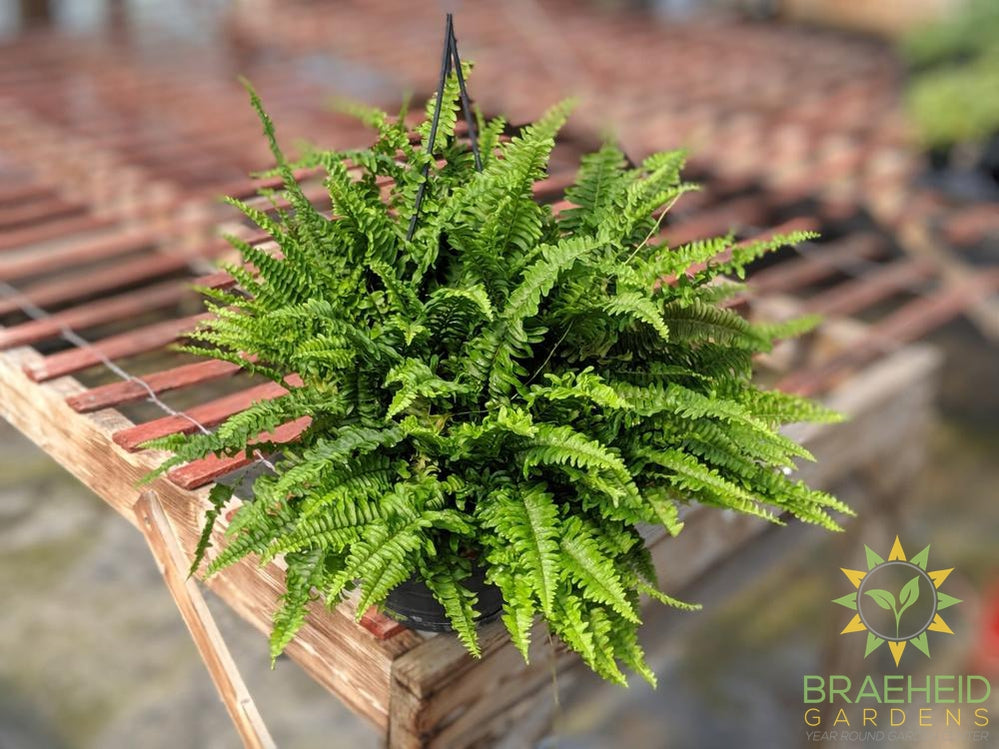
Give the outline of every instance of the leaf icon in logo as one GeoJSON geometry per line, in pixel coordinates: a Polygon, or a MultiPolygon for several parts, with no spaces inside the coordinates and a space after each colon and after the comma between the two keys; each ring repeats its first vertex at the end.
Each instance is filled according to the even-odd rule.
{"type": "Polygon", "coordinates": [[[874,589],[865,591],[865,595],[871,597],[881,608],[892,612],[894,616],[896,625],[896,637],[899,637],[900,622],[902,614],[918,600],[919,594],[919,574],[905,584],[900,591],[899,596],[898,607],[892,593],[883,589],[874,589]]]}
{"type": "Polygon", "coordinates": [[[898,613],[899,617],[919,599],[919,574],[904,585],[901,590],[899,596],[899,601],[900,607],[898,613]]]}
{"type": "Polygon", "coordinates": [[[892,593],[883,589],[873,589],[865,592],[865,595],[870,597],[883,609],[896,612],[896,605],[894,597],[892,593]]]}

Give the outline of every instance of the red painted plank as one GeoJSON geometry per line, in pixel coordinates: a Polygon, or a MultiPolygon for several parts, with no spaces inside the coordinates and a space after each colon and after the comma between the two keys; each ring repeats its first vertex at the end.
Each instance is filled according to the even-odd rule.
{"type": "Polygon", "coordinates": [[[945,219],[944,234],[949,242],[959,245],[972,245],[982,241],[988,237],[999,235],[999,205],[993,202],[975,204],[955,210],[949,213],[945,219]]]}
{"type": "Polygon", "coordinates": [[[29,344],[57,336],[66,328],[79,331],[89,327],[123,319],[172,305],[184,297],[193,293],[188,284],[178,280],[173,280],[116,296],[70,308],[41,319],[31,321],[0,330],[0,349],[29,344]]]}
{"type": "MultiPolygon", "coordinates": [[[[278,175],[277,177],[257,178],[248,177],[214,186],[204,192],[226,195],[243,199],[256,195],[259,189],[263,188],[270,189],[281,189],[284,180],[278,175]]],[[[297,180],[302,180],[322,173],[319,167],[297,169],[293,172],[297,180]]]]}
{"type": "Polygon", "coordinates": [[[885,352],[893,350],[928,333],[961,313],[976,302],[999,290],[999,272],[981,274],[965,281],[942,289],[934,294],[921,297],[912,301],[871,327],[864,338],[839,355],[824,363],[811,368],[792,372],[777,383],[777,389],[810,397],[831,389],[851,370],[869,363],[885,352]]]}
{"type": "Polygon", "coordinates": [[[683,218],[677,224],[668,226],[663,233],[666,242],[672,246],[678,246],[700,239],[724,234],[731,230],[747,225],[760,225],[765,222],[769,209],[768,200],[762,196],[748,196],[732,200],[683,218]]]}
{"type": "Polygon", "coordinates": [[[12,205],[54,196],[54,191],[48,187],[35,184],[18,186],[0,188],[0,205],[12,205]]]}
{"type": "Polygon", "coordinates": [[[63,269],[69,266],[101,260],[135,251],[154,244],[156,234],[147,230],[124,230],[105,236],[82,240],[56,248],[35,252],[26,256],[0,260],[0,279],[11,279],[63,269]]]}
{"type": "Polygon", "coordinates": [[[95,342],[86,348],[75,348],[48,356],[35,364],[26,364],[23,369],[32,380],[39,382],[74,373],[101,363],[105,359],[114,360],[161,348],[194,329],[199,322],[210,317],[210,312],[153,324],[95,342]]]}
{"type": "Polygon", "coordinates": [[[37,201],[9,207],[0,207],[0,230],[6,231],[23,225],[53,220],[85,211],[86,207],[80,204],[73,204],[56,197],[41,201],[37,201]]]}
{"type": "Polygon", "coordinates": [[[51,240],[78,232],[93,231],[113,225],[112,219],[101,218],[88,214],[80,216],[72,216],[0,233],[0,250],[6,250],[23,247],[36,243],[51,240]]]}
{"type": "Polygon", "coordinates": [[[377,638],[382,641],[389,639],[394,636],[408,629],[405,625],[397,621],[378,611],[375,607],[371,607],[362,615],[359,624],[377,638]]]}
{"type": "Polygon", "coordinates": [[[568,200],[562,199],[548,205],[549,206],[553,214],[557,216],[563,212],[576,206],[568,200]]]}
{"type": "MultiPolygon", "coordinates": [[[[254,462],[255,458],[242,455],[226,457],[211,456],[168,471],[168,478],[175,484],[185,489],[194,489],[205,485],[224,475],[254,462]]],[[[282,444],[292,442],[302,434],[311,422],[311,418],[307,416],[276,428],[273,432],[260,435],[253,443],[262,442],[282,444]]]]}
{"type": "Polygon", "coordinates": [[[934,275],[935,265],[926,258],[898,260],[868,273],[858,278],[823,292],[807,300],[804,306],[806,312],[829,316],[845,316],[854,314],[874,304],[930,278],[934,275]]]}
{"type": "Polygon", "coordinates": [[[850,267],[851,263],[859,259],[867,260],[882,254],[887,248],[886,241],[874,234],[854,234],[846,238],[814,247],[805,255],[790,259],[753,273],[748,281],[751,290],[758,294],[791,291],[820,281],[850,267]]]}
{"type": "Polygon", "coordinates": [[[546,179],[536,182],[533,187],[534,198],[543,199],[555,197],[561,197],[566,188],[574,184],[577,174],[572,171],[566,171],[553,175],[549,175],[546,179]]]}
{"type": "Polygon", "coordinates": [[[288,392],[286,388],[273,382],[269,382],[190,408],[184,414],[167,416],[115,432],[111,437],[118,445],[131,452],[138,450],[140,445],[146,441],[176,433],[192,433],[198,429],[197,424],[207,427],[220,423],[230,416],[244,410],[257,401],[270,400],[288,392]]]}
{"type": "Polygon", "coordinates": [[[45,280],[23,287],[21,296],[0,298],[0,315],[19,310],[25,301],[42,308],[65,303],[147,280],[161,277],[186,269],[191,258],[180,254],[172,255],[156,253],[146,253],[139,257],[102,270],[55,280],[45,280]]]}
{"type": "Polygon", "coordinates": [[[214,360],[210,360],[180,366],[142,376],[136,379],[112,383],[94,388],[67,398],[67,404],[76,411],[82,413],[87,413],[121,404],[145,399],[149,395],[149,391],[158,394],[207,382],[236,374],[241,368],[235,364],[214,360]]]}

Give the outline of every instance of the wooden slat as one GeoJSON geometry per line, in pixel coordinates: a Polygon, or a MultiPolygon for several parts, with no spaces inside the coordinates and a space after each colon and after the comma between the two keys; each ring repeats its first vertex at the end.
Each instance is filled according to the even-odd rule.
{"type": "Polygon", "coordinates": [[[993,269],[968,278],[963,282],[944,287],[938,292],[916,300],[881,320],[871,327],[871,340],[891,341],[897,346],[917,339],[960,314],[977,301],[992,297],[999,291],[999,270],[993,269]]]}
{"type": "Polygon", "coordinates": [[[149,253],[131,260],[119,263],[115,267],[55,280],[44,280],[25,287],[20,296],[0,298],[0,314],[6,314],[20,309],[25,302],[44,308],[88,297],[151,279],[155,279],[184,270],[192,258],[179,255],[149,253]]]}
{"type": "Polygon", "coordinates": [[[887,250],[887,243],[876,234],[854,234],[827,244],[817,245],[806,255],[784,260],[770,267],[753,273],[748,280],[749,287],[757,294],[792,291],[825,279],[850,266],[852,262],[862,259],[868,260],[887,250]]]}
{"type": "Polygon", "coordinates": [[[0,205],[14,205],[22,203],[41,199],[53,196],[55,193],[51,188],[36,184],[5,186],[0,189],[0,205]]]}
{"type": "Polygon", "coordinates": [[[53,314],[45,318],[28,322],[0,330],[0,349],[33,343],[57,336],[65,329],[80,331],[86,328],[123,319],[172,305],[193,293],[187,284],[177,279],[138,290],[88,303],[53,314]]]}
{"type": "Polygon", "coordinates": [[[711,207],[679,220],[678,223],[669,225],[663,233],[666,240],[670,245],[676,246],[707,237],[719,235],[746,225],[762,225],[771,209],[765,197],[754,195],[734,199],[725,203],[711,207]]]}
{"type": "MultiPolygon", "coordinates": [[[[198,429],[198,425],[210,427],[220,423],[230,416],[244,410],[257,401],[274,399],[288,392],[286,388],[273,382],[268,382],[245,390],[195,406],[178,415],[169,415],[116,432],[112,436],[114,442],[130,452],[138,450],[143,442],[177,433],[192,433],[198,429]]],[[[301,380],[296,378],[292,385],[301,385],[301,380]]]]}
{"type": "Polygon", "coordinates": [[[62,219],[33,225],[10,231],[0,234],[0,251],[27,246],[32,244],[55,239],[79,232],[88,232],[111,226],[114,221],[87,214],[86,215],[66,217],[62,219]]]}
{"type": "Polygon", "coordinates": [[[885,352],[894,350],[906,343],[915,340],[960,314],[972,303],[995,293],[999,286],[999,273],[992,272],[946,287],[935,293],[914,300],[869,328],[865,337],[831,360],[814,367],[792,372],[779,381],[776,387],[781,390],[807,396],[815,396],[834,386],[848,372],[872,361],[885,352]]]}
{"type": "Polygon", "coordinates": [[[85,211],[86,207],[80,204],[69,203],[59,198],[51,198],[45,201],[38,201],[4,208],[0,206],[0,230],[7,231],[22,225],[54,220],[85,211]]]}
{"type": "MultiPolygon", "coordinates": [[[[227,458],[211,456],[171,470],[167,475],[171,482],[184,489],[194,489],[199,488],[231,472],[253,463],[255,458],[241,455],[227,458]]],[[[251,443],[253,444],[262,442],[280,444],[292,442],[302,434],[311,422],[311,417],[302,417],[292,422],[282,425],[270,433],[261,435],[251,443]]]]}
{"type": "Polygon", "coordinates": [[[86,413],[144,399],[148,396],[150,391],[156,394],[184,388],[235,375],[242,368],[229,362],[211,360],[179,366],[171,369],[144,375],[137,379],[112,383],[80,392],[67,398],[68,405],[78,413],[86,413]]]}
{"type": "Polygon", "coordinates": [[[912,258],[890,263],[849,282],[838,285],[811,298],[804,304],[806,311],[826,316],[845,316],[854,314],[870,306],[933,276],[935,265],[926,258],[912,258]]]}
{"type": "Polygon", "coordinates": [[[78,203],[70,203],[60,198],[54,197],[46,200],[39,200],[14,206],[0,207],[0,230],[7,231],[26,225],[52,221],[86,211],[87,207],[78,203]]]}
{"type": "Polygon", "coordinates": [[[543,180],[536,182],[533,187],[533,194],[536,199],[543,200],[560,197],[567,187],[571,186],[576,179],[577,173],[570,170],[551,175],[543,180]]]}
{"type": "MultiPolygon", "coordinates": [[[[136,483],[167,456],[152,450],[128,454],[111,441],[110,433],[129,425],[124,417],[112,409],[86,415],[75,414],[66,403],[67,397],[80,393],[84,388],[70,376],[39,386],[31,382],[23,371],[39,358],[37,353],[23,347],[0,353],[0,414],[37,444],[42,445],[51,456],[133,524],[137,523],[134,511],[136,483]]],[[[319,602],[312,605],[306,623],[284,652],[303,667],[310,676],[383,731],[387,729],[389,706],[389,672],[393,659],[419,642],[419,636],[407,631],[383,641],[356,624],[348,601],[332,612],[319,602]]],[[[262,567],[256,559],[247,559],[210,578],[206,584],[257,630],[267,633],[284,588],[282,568],[276,561],[262,567]]],[[[192,555],[209,505],[206,490],[187,492],[165,478],[154,481],[150,488],[155,490],[186,555],[192,555]]],[[[226,524],[220,521],[212,542],[218,547],[226,524]]]]}
{"type": "Polygon", "coordinates": [[[210,318],[210,312],[172,320],[142,327],[97,341],[87,348],[75,348],[45,357],[42,361],[27,366],[26,372],[33,381],[40,382],[80,371],[101,363],[103,359],[118,359],[161,348],[194,329],[200,321],[210,318]]]}
{"type": "Polygon", "coordinates": [[[0,259],[0,279],[8,280],[63,269],[67,267],[114,257],[142,249],[154,244],[156,234],[148,230],[122,230],[110,235],[76,241],[59,247],[39,251],[20,257],[6,258],[0,259]]]}

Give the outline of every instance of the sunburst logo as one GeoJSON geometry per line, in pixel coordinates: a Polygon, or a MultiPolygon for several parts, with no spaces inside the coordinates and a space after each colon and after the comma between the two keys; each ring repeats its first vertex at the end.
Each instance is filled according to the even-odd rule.
{"type": "Polygon", "coordinates": [[[854,611],[855,615],[840,633],[867,632],[865,658],[886,642],[897,667],[909,643],[929,658],[930,654],[928,632],[954,634],[939,612],[962,601],[939,590],[954,568],[927,571],[929,546],[911,558],[907,558],[897,535],[887,560],[865,545],[867,570],[841,569],[856,590],[833,601],[854,611]]]}

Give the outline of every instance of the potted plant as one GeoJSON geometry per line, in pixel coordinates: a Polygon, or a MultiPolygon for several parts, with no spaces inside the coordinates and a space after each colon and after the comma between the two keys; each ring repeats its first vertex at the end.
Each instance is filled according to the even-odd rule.
{"type": "MultiPolygon", "coordinates": [[[[292,207],[272,214],[229,200],[276,241],[276,254],[229,237],[246,264],[228,266],[238,290],[207,290],[215,316],[198,330],[191,351],[238,363],[278,383],[297,373],[302,385],[229,418],[214,433],[171,436],[149,444],[175,453],[157,472],[196,458],[277,448],[254,439],[283,423],[308,415],[311,425],[254,484],[254,498],[234,513],[224,546],[206,567],[208,576],[250,554],[264,561],[284,555],[288,585],[270,637],[275,658],[303,623],[306,603],[319,595],[332,606],[356,588],[358,616],[371,606],[404,609],[432,597],[470,653],[478,654],[476,622],[496,609],[525,658],[531,625],[538,616],[599,675],[624,684],[623,666],[655,682],[637,640],[640,595],[686,607],[660,590],[638,526],[651,523],[681,532],[680,506],[697,502],[778,521],[783,513],[836,530],[830,511],[849,512],[843,503],[786,475],[808,451],[778,432],[784,422],[836,419],[832,412],[800,397],[761,389],[751,382],[753,355],[811,324],[756,325],[720,304],[743,287],[726,279],[769,250],[805,238],[803,233],[739,245],[729,236],[669,248],[656,236],[665,211],[692,186],[681,181],[682,151],[656,153],[633,167],[613,144],[583,158],[576,182],[565,194],[573,207],[558,214],[532,197],[570,106],[561,103],[506,140],[503,119],[478,120],[476,154],[455,134],[460,82],[453,72],[443,85],[438,128],[432,99],[415,144],[401,116],[359,107],[355,112],[378,133],[371,148],[339,152],[311,151],[302,162],[288,163],[257,95],[250,91],[292,207]],[[308,202],[292,172],[301,163],[323,168],[333,219],[308,202]],[[401,586],[417,598],[392,598],[401,586]]],[[[199,570],[212,526],[232,490],[217,485],[192,571],[199,570]]]]}
{"type": "Polygon", "coordinates": [[[911,70],[906,93],[906,103],[920,143],[928,152],[931,169],[929,177],[934,184],[959,198],[996,199],[999,195],[999,98],[994,94],[999,87],[999,5],[992,0],[972,0],[945,20],[917,29],[902,39],[901,51],[911,70]]]}

